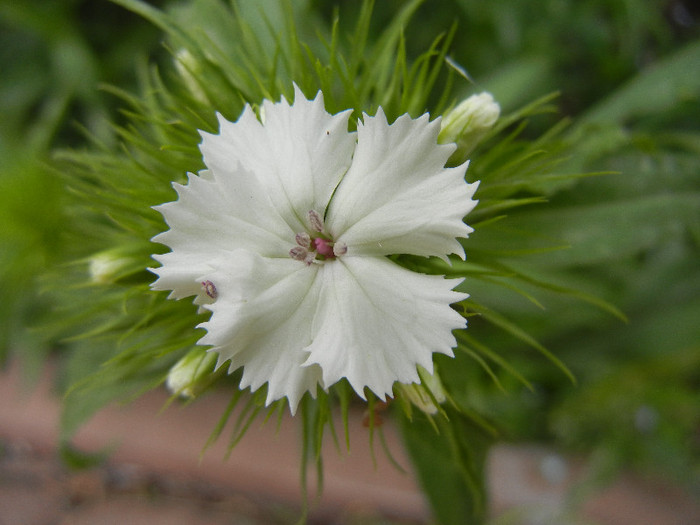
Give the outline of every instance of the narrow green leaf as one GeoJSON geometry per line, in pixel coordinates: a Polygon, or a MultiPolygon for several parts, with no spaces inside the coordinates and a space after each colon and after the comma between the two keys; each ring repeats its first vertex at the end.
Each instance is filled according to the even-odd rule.
{"type": "Polygon", "coordinates": [[[402,418],[401,430],[422,487],[429,500],[436,520],[442,525],[478,525],[484,523],[486,516],[485,462],[488,450],[493,440],[492,436],[459,412],[448,407],[449,423],[443,418],[437,418],[439,433],[432,427],[424,414],[414,417],[412,421],[402,418]]]}

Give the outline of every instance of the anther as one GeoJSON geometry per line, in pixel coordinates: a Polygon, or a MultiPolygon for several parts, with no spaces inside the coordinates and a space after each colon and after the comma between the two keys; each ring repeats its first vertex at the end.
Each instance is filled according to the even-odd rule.
{"type": "Polygon", "coordinates": [[[310,210],[308,213],[310,224],[313,230],[319,232],[323,232],[324,226],[323,220],[319,214],[315,210],[310,210]]]}
{"type": "Polygon", "coordinates": [[[347,253],[347,246],[345,243],[339,242],[341,243],[335,243],[333,246],[333,253],[335,256],[339,256],[343,255],[347,253]]]}
{"type": "Polygon", "coordinates": [[[296,246],[289,250],[289,254],[291,258],[300,261],[304,261],[309,253],[307,249],[301,246],[296,246]]]}
{"type": "Polygon", "coordinates": [[[213,299],[215,299],[218,297],[218,293],[216,287],[211,281],[207,280],[202,282],[201,283],[202,287],[207,296],[208,296],[213,299]]]}
{"type": "Polygon", "coordinates": [[[297,246],[292,248],[289,252],[289,254],[292,259],[304,262],[308,265],[312,264],[316,257],[316,253],[312,252],[301,246],[297,246]]]}
{"type": "Polygon", "coordinates": [[[296,242],[299,246],[304,248],[306,249],[310,248],[311,244],[311,239],[308,233],[304,232],[300,232],[302,233],[297,233],[295,238],[296,242]]]}

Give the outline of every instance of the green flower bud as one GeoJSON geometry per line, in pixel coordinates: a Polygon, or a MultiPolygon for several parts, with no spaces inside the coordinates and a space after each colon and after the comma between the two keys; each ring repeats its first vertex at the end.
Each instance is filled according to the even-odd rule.
{"type": "Polygon", "coordinates": [[[181,49],[176,54],[174,63],[177,71],[183,80],[184,84],[196,100],[203,103],[208,103],[207,97],[197,80],[197,76],[202,74],[202,68],[190,51],[186,49],[181,49]]]}
{"type": "Polygon", "coordinates": [[[442,384],[436,369],[433,374],[429,374],[425,369],[419,366],[418,369],[421,380],[420,384],[415,383],[411,384],[396,384],[397,393],[405,398],[422,411],[428,414],[436,414],[438,411],[438,405],[444,402],[446,398],[442,384]]]}
{"type": "Polygon", "coordinates": [[[459,147],[451,159],[461,162],[466,159],[469,153],[474,149],[496,122],[500,115],[500,106],[494,100],[493,96],[488,91],[468,97],[443,117],[441,130],[437,141],[443,144],[453,142],[459,147]]]}
{"type": "Polygon", "coordinates": [[[217,354],[213,352],[208,352],[201,347],[191,351],[176,363],[169,371],[166,381],[166,386],[171,393],[187,398],[193,398],[201,392],[211,381],[215,377],[214,372],[214,368],[217,358],[217,354]]]}
{"type": "Polygon", "coordinates": [[[91,282],[99,284],[106,284],[115,282],[131,263],[130,258],[126,257],[121,250],[107,250],[96,254],[89,259],[88,266],[91,282]]]}

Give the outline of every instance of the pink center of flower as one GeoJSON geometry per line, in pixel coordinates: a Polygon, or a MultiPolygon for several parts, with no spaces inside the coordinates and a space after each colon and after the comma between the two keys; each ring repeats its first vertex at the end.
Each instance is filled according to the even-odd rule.
{"type": "Polygon", "coordinates": [[[325,261],[332,260],[341,255],[347,253],[347,247],[342,243],[335,243],[326,231],[322,218],[317,212],[311,210],[308,214],[308,218],[311,231],[298,233],[295,237],[296,245],[289,252],[290,257],[296,260],[302,261],[309,265],[317,261],[325,261]]]}
{"type": "Polygon", "coordinates": [[[323,256],[332,258],[336,256],[333,251],[333,244],[330,242],[320,237],[313,239],[313,243],[316,248],[316,251],[323,256]]]}

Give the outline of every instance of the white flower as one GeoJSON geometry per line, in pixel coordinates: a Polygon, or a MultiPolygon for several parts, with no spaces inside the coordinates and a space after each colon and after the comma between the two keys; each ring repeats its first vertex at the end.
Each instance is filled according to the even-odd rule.
{"type": "Polygon", "coordinates": [[[472,197],[477,185],[464,182],[467,164],[454,168],[443,167],[456,146],[437,144],[440,120],[429,121],[427,113],[415,120],[404,114],[390,125],[380,107],[375,116],[364,115],[356,133],[348,132],[349,110],[332,116],[325,111],[322,94],[309,101],[295,85],[295,103],[263,101],[264,124],[248,105],[235,124],[220,117],[220,134],[202,133],[201,151],[207,169],[190,176],[187,186],[174,184],[179,200],[158,206],[170,228],[152,239],[171,248],[171,253],[153,256],[161,265],[153,290],[171,290],[171,299],[195,295],[195,302],[213,313],[209,321],[200,324],[208,333],[198,342],[218,353],[217,368],[230,359],[229,372],[244,367],[240,387],[255,390],[267,383],[267,404],[287,396],[292,414],[306,391],[315,397],[318,384],[326,389],[344,377],[363,399],[366,387],[380,397],[391,395],[394,382],[418,383],[417,365],[431,372],[433,352],[451,355],[455,340],[451,330],[463,328],[467,322],[449,305],[468,296],[452,290],[462,280],[411,272],[386,258],[392,253],[446,258],[450,252],[465,257],[457,237],[467,237],[471,230],[462,219],[476,204],[472,197]]]}

